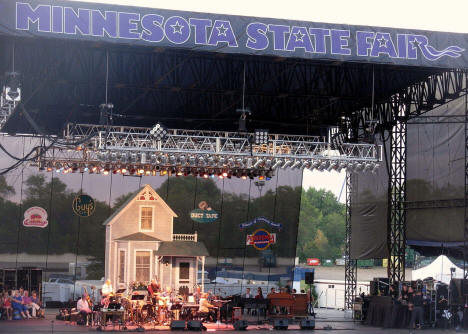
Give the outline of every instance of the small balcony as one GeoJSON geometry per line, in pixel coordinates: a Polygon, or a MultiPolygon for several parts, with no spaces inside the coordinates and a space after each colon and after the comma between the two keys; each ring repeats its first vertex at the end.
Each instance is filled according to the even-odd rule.
{"type": "Polygon", "coordinates": [[[198,241],[198,237],[196,231],[195,234],[173,234],[172,237],[172,241],[189,241],[196,242],[198,241]]]}

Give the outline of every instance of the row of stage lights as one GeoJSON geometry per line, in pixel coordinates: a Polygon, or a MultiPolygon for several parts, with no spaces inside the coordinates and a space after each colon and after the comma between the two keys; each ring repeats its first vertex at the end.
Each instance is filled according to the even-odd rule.
{"type": "Polygon", "coordinates": [[[174,154],[157,154],[116,152],[100,151],[97,155],[99,161],[113,164],[118,163],[125,164],[127,163],[156,166],[169,166],[207,168],[218,168],[232,170],[232,169],[275,170],[279,168],[289,168],[293,169],[297,168],[324,171],[330,171],[334,170],[339,172],[344,169],[353,172],[376,172],[380,165],[374,162],[367,162],[345,161],[325,159],[321,160],[291,159],[252,157],[236,157],[213,156],[174,154]]]}
{"type": "Polygon", "coordinates": [[[273,175],[273,171],[241,170],[242,169],[231,170],[215,168],[184,168],[178,167],[156,168],[152,168],[148,166],[123,166],[100,165],[68,164],[55,163],[49,163],[46,168],[40,168],[49,172],[54,172],[63,174],[74,173],[83,173],[107,175],[111,174],[118,175],[149,176],[183,176],[190,176],[208,178],[220,178],[218,179],[237,177],[245,180],[249,178],[253,179],[256,177],[261,180],[270,180],[273,175]]]}

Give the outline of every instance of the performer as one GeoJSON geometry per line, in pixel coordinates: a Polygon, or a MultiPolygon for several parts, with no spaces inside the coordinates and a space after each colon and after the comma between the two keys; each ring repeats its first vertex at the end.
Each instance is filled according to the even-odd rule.
{"type": "Polygon", "coordinates": [[[209,296],[208,293],[203,293],[201,299],[200,297],[200,301],[199,312],[202,314],[206,314],[207,318],[207,320],[214,322],[216,322],[217,318],[215,309],[216,307],[209,302],[208,299],[209,296]]]}
{"type": "Polygon", "coordinates": [[[93,313],[89,306],[88,300],[88,296],[87,294],[83,294],[81,298],[81,299],[78,300],[77,305],[77,309],[82,317],[83,323],[86,325],[88,325],[88,316],[93,313]]]}
{"type": "Polygon", "coordinates": [[[153,278],[155,279],[152,279],[150,284],[148,285],[147,289],[150,296],[154,296],[153,295],[160,292],[160,286],[157,281],[157,278],[153,278]]]}
{"type": "Polygon", "coordinates": [[[101,292],[102,296],[101,304],[106,306],[107,307],[108,306],[110,302],[110,298],[113,294],[113,288],[110,279],[107,279],[102,287],[102,288],[101,292]]]}

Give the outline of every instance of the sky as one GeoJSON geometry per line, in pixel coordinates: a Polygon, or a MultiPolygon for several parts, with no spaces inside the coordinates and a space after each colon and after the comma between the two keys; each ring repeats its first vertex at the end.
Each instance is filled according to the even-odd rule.
{"type": "Polygon", "coordinates": [[[258,0],[215,1],[211,0],[167,0],[79,0],[81,1],[167,9],[226,14],[302,20],[316,22],[337,23],[386,27],[418,29],[440,31],[468,33],[468,21],[466,17],[468,10],[468,0],[447,0],[443,1],[427,0],[394,0],[390,1],[374,0],[328,0],[324,1],[312,0],[290,0],[286,1],[258,0]]]}

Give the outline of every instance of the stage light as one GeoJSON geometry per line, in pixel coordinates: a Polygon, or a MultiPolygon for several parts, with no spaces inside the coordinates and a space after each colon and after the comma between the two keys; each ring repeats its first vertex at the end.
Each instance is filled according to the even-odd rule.
{"type": "Polygon", "coordinates": [[[200,156],[199,158],[198,156],[198,165],[200,166],[204,166],[205,164],[205,160],[204,158],[200,156]]]}
{"type": "Polygon", "coordinates": [[[160,172],[160,176],[168,175],[167,174],[167,170],[161,170],[160,172]]]}
{"type": "Polygon", "coordinates": [[[126,168],[122,168],[121,171],[122,174],[124,174],[128,171],[127,170],[126,168]]]}
{"type": "Polygon", "coordinates": [[[120,157],[120,161],[124,163],[127,162],[128,156],[128,154],[124,152],[125,153],[122,153],[120,157]]]}
{"type": "Polygon", "coordinates": [[[83,146],[79,145],[76,147],[77,152],[78,151],[82,151],[83,150],[83,146]]]}
{"type": "Polygon", "coordinates": [[[319,166],[318,169],[320,171],[322,171],[328,168],[329,162],[327,161],[322,161],[319,166]]]}
{"type": "Polygon", "coordinates": [[[205,178],[205,179],[209,177],[208,173],[204,172],[203,174],[203,178],[205,178]]]}
{"type": "Polygon", "coordinates": [[[167,156],[165,155],[161,155],[160,160],[162,165],[163,163],[163,165],[167,164],[167,156]]]}
{"type": "Polygon", "coordinates": [[[263,162],[263,161],[262,159],[258,159],[253,166],[254,169],[255,167],[255,169],[259,167],[263,162]]]}
{"type": "Polygon", "coordinates": [[[19,102],[21,99],[21,91],[19,77],[19,73],[15,72],[9,72],[7,73],[6,74],[6,80],[5,89],[6,97],[5,95],[6,100],[11,101],[15,101],[19,102]]]}
{"type": "Polygon", "coordinates": [[[185,164],[186,160],[186,157],[183,155],[182,154],[179,158],[179,162],[182,164],[185,164]]]}
{"type": "Polygon", "coordinates": [[[140,161],[142,164],[146,164],[146,153],[141,153],[140,156],[140,161]]]}
{"type": "Polygon", "coordinates": [[[327,171],[336,170],[338,166],[338,164],[335,160],[334,162],[331,162],[327,168],[327,171]]]}
{"type": "Polygon", "coordinates": [[[262,176],[259,176],[259,180],[265,180],[265,176],[264,175],[260,175],[262,176]]]}
{"type": "Polygon", "coordinates": [[[135,168],[131,168],[129,171],[130,176],[131,175],[134,175],[136,173],[136,169],[135,168]]]}
{"type": "Polygon", "coordinates": [[[179,172],[178,170],[176,175],[178,176],[182,176],[184,174],[182,170],[179,170],[179,172]]]}
{"type": "Polygon", "coordinates": [[[138,169],[138,174],[143,174],[144,173],[144,169],[140,169],[142,168],[138,169]]]}
{"type": "Polygon", "coordinates": [[[373,164],[369,163],[365,163],[365,164],[363,171],[365,172],[369,172],[367,171],[373,170],[373,166],[374,168],[373,164]]]}
{"type": "Polygon", "coordinates": [[[243,159],[241,158],[237,158],[236,160],[237,164],[239,167],[243,167],[244,163],[243,165],[243,159]]]}
{"type": "Polygon", "coordinates": [[[347,168],[347,164],[345,162],[341,162],[340,164],[339,162],[339,165],[337,169],[338,172],[342,172],[340,171],[347,168]]]}
{"type": "Polygon", "coordinates": [[[131,153],[130,158],[131,156],[131,162],[136,163],[137,161],[137,154],[135,153],[131,153]]]}
{"type": "Polygon", "coordinates": [[[363,167],[363,164],[361,163],[356,163],[354,166],[354,172],[358,172],[362,171],[363,167]]]}
{"type": "Polygon", "coordinates": [[[156,140],[160,141],[165,140],[168,134],[166,129],[164,129],[158,122],[150,131],[150,133],[156,140]]]}
{"type": "Polygon", "coordinates": [[[47,167],[47,172],[50,172],[54,169],[52,167],[47,167]]]}
{"type": "Polygon", "coordinates": [[[278,160],[277,159],[272,167],[272,170],[275,170],[282,165],[282,161],[283,160],[279,159],[278,160]]]}
{"type": "Polygon", "coordinates": [[[298,167],[301,163],[299,160],[297,160],[292,164],[291,169],[294,169],[298,167]]]}
{"type": "Polygon", "coordinates": [[[242,174],[241,179],[246,180],[247,179],[247,175],[246,174],[242,174]]]}
{"type": "Polygon", "coordinates": [[[371,172],[375,174],[376,172],[377,174],[377,172],[380,167],[380,165],[379,164],[375,164],[371,172]]]}
{"type": "Polygon", "coordinates": [[[145,172],[146,176],[150,176],[151,174],[151,170],[146,170],[145,172]]]}
{"type": "Polygon", "coordinates": [[[254,134],[254,143],[257,145],[263,145],[268,143],[268,130],[264,129],[255,129],[254,134]]]}
{"type": "Polygon", "coordinates": [[[309,168],[310,164],[310,162],[308,161],[303,161],[301,166],[301,170],[303,170],[307,168],[309,168]]]}
{"type": "Polygon", "coordinates": [[[104,168],[103,175],[108,175],[109,173],[109,169],[105,168],[107,169],[105,169],[104,168]]]}
{"type": "Polygon", "coordinates": [[[110,154],[110,161],[115,162],[117,158],[117,153],[113,152],[111,153],[110,154]]]}
{"type": "Polygon", "coordinates": [[[291,165],[292,163],[292,161],[290,160],[286,160],[282,167],[284,169],[285,169],[291,165]]]}
{"type": "Polygon", "coordinates": [[[223,172],[222,175],[223,177],[227,177],[228,175],[228,173],[227,172],[223,172]]]}

